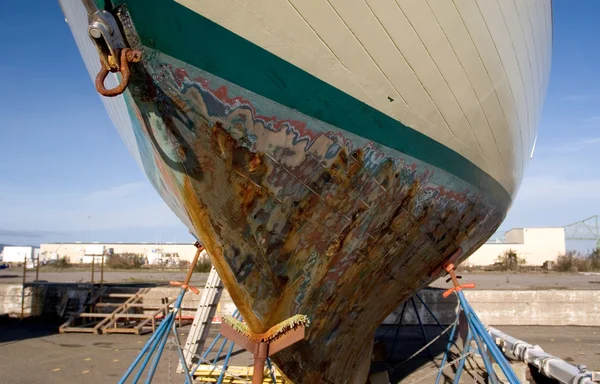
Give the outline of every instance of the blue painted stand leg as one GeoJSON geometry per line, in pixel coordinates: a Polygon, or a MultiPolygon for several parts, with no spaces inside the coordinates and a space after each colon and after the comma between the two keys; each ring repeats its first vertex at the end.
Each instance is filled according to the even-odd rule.
{"type": "Polygon", "coordinates": [[[514,383],[519,383],[519,380],[514,372],[510,366],[510,364],[502,353],[498,348],[477,316],[470,306],[468,302],[466,304],[470,309],[471,314],[474,320],[474,322],[479,329],[479,333],[482,339],[488,347],[489,350],[504,374],[511,384],[514,383]]]}
{"type": "MultiPolygon", "coordinates": [[[[193,376],[204,360],[205,362],[206,360],[208,355],[212,350],[220,338],[222,337],[221,334],[218,334],[208,348],[202,355],[200,360],[192,370],[191,372],[192,376],[193,376]]],[[[241,319],[241,315],[240,315],[238,310],[236,308],[232,314],[233,317],[239,320],[241,319]]],[[[224,339],[224,343],[226,343],[227,339],[225,337],[224,339]]],[[[217,354],[217,359],[219,356],[219,354],[217,354]]]]}
{"type": "MultiPolygon", "coordinates": [[[[449,338],[449,339],[440,367],[443,367],[446,363],[447,362],[449,353],[451,348],[454,343],[453,342],[454,337],[458,324],[456,322],[452,328],[449,338]]],[[[442,374],[442,369],[440,369],[437,376],[436,380],[436,384],[439,384],[442,374]]]]}
{"type": "MultiPolygon", "coordinates": [[[[453,384],[458,384],[464,368],[466,361],[466,356],[462,358],[461,358],[455,374],[455,378],[454,379],[453,384]]],[[[469,330],[468,334],[465,340],[465,347],[464,347],[462,352],[460,352],[461,354],[470,352],[471,348],[472,332],[469,330]]]]}
{"type": "MultiPolygon", "coordinates": [[[[409,299],[411,300],[412,306],[418,321],[425,344],[429,343],[424,326],[421,320],[421,318],[417,309],[416,304],[414,298],[409,299]]],[[[428,346],[427,349],[432,359],[434,358],[434,354],[431,350],[430,346],[428,346]]]]}
{"type": "MultiPolygon", "coordinates": [[[[150,383],[158,365],[161,356],[168,339],[169,331],[173,331],[175,337],[178,337],[175,327],[175,318],[181,307],[181,303],[186,290],[182,288],[173,308],[164,319],[133,362],[118,383],[123,384],[140,363],[139,370],[131,383],[135,384],[138,382],[151,358],[154,354],[154,359],[147,375],[146,383],[150,383]]],[[[181,352],[180,357],[183,365],[185,365],[185,361],[181,352]]],[[[188,372],[186,380],[191,384],[191,379],[188,372]]]]}
{"type": "MultiPolygon", "coordinates": [[[[188,367],[187,365],[182,363],[182,366],[186,380],[186,384],[193,384],[193,380],[188,367]]],[[[174,321],[172,325],[172,330],[174,334],[177,339],[177,345],[179,346],[181,345],[175,323],[174,321]]],[[[182,349],[178,347],[177,349],[179,356],[181,362],[185,361],[185,357],[182,349]]]]}
{"type": "Polygon", "coordinates": [[[234,342],[232,341],[231,343],[224,362],[223,368],[219,377],[217,381],[217,384],[222,384],[223,379],[225,374],[225,372],[228,368],[229,360],[234,347],[234,342]]]}
{"type": "Polygon", "coordinates": [[[437,324],[438,325],[440,329],[444,330],[444,328],[437,318],[428,306],[420,296],[419,294],[416,294],[416,296],[427,311],[437,324]]]}
{"type": "Polygon", "coordinates": [[[270,358],[267,358],[266,361],[267,364],[270,372],[271,380],[272,378],[272,383],[275,384],[276,382],[276,380],[275,371],[271,362],[270,358]]]}
{"type": "Polygon", "coordinates": [[[391,358],[389,359],[393,358],[393,354],[396,346],[397,340],[402,323],[404,315],[408,302],[405,302],[402,309],[400,317],[398,321],[397,327],[391,352],[390,353],[389,357],[391,358]]]}

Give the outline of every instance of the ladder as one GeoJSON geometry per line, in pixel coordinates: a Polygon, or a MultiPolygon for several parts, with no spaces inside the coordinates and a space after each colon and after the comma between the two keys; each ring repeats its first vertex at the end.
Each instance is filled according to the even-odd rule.
{"type": "MultiPolygon", "coordinates": [[[[216,270],[213,265],[210,272],[197,309],[195,315],[190,331],[183,350],[185,361],[188,367],[191,367],[194,360],[195,355],[201,353],[207,338],[212,319],[215,314],[223,289],[220,278],[216,270]]],[[[176,371],[183,372],[181,361],[176,371]]]]}

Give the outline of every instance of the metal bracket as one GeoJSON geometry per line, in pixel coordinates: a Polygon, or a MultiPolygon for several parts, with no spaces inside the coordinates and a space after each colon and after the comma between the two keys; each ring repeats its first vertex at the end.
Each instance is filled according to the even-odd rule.
{"type": "Polygon", "coordinates": [[[125,42],[123,38],[118,25],[114,17],[108,12],[104,10],[100,10],[97,6],[94,0],[82,0],[83,3],[88,13],[88,34],[95,46],[99,54],[102,63],[105,68],[112,72],[118,72],[120,69],[120,55],[121,49],[126,47],[125,42]]]}

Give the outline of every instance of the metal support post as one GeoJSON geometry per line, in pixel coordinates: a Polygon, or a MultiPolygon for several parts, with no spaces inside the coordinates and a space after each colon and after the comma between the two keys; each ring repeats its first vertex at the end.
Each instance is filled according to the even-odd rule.
{"type": "Polygon", "coordinates": [[[101,259],[101,267],[100,284],[100,289],[104,288],[103,287],[104,279],[104,272],[105,256],[103,252],[101,259]]]}
{"type": "MultiPolygon", "coordinates": [[[[411,300],[412,306],[418,321],[420,328],[425,344],[429,343],[424,326],[421,319],[419,312],[418,312],[414,298],[409,299],[411,300]]],[[[427,346],[427,349],[433,360],[434,356],[434,355],[431,350],[430,346],[427,346]]]]}
{"type": "Polygon", "coordinates": [[[275,338],[270,338],[264,337],[264,334],[253,334],[249,332],[249,336],[244,335],[235,330],[232,325],[223,322],[221,326],[221,334],[225,337],[232,340],[237,344],[248,351],[253,354],[254,358],[252,384],[258,384],[263,382],[264,376],[264,369],[265,363],[268,357],[290,346],[291,345],[304,339],[305,335],[305,325],[301,323],[287,327],[280,324],[270,329],[280,329],[275,334],[275,338]]]}
{"type": "Polygon", "coordinates": [[[24,257],[23,270],[22,286],[21,297],[21,310],[20,319],[24,319],[24,312],[25,292],[26,277],[27,269],[27,265],[26,267],[27,262],[27,258],[26,256],[24,257]]]}
{"type": "Polygon", "coordinates": [[[400,317],[398,321],[398,322],[395,335],[394,340],[392,347],[392,349],[389,356],[392,358],[394,353],[397,342],[397,340],[402,323],[404,315],[408,302],[405,302],[402,309],[400,317]]]}
{"type": "Polygon", "coordinates": [[[92,259],[91,274],[91,283],[90,298],[92,298],[94,293],[94,272],[95,266],[95,255],[92,255],[92,259]]]}

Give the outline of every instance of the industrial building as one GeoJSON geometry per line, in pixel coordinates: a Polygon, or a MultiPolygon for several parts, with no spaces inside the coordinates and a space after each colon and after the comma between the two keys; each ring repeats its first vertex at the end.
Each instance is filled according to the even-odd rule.
{"type": "MultiPolygon", "coordinates": [[[[505,233],[505,240],[486,243],[480,248],[467,260],[465,264],[476,266],[486,266],[494,264],[499,256],[510,250],[515,251],[519,258],[525,259],[525,264],[541,266],[547,260],[555,261],[559,254],[564,254],[566,250],[564,228],[514,228],[505,233]]],[[[102,255],[121,254],[133,254],[143,256],[149,264],[158,264],[167,260],[192,260],[196,251],[194,244],[158,243],[76,243],[56,243],[40,244],[40,260],[53,260],[65,257],[72,263],[91,263],[94,256],[97,262],[102,255]]]]}
{"type": "Polygon", "coordinates": [[[564,228],[514,228],[505,233],[505,241],[489,242],[486,243],[471,255],[465,264],[476,266],[486,266],[494,264],[497,260],[499,256],[509,250],[513,250],[519,258],[523,258],[526,265],[537,266],[541,266],[547,261],[555,261],[558,255],[565,253],[566,249],[564,228]]]}
{"type": "Polygon", "coordinates": [[[40,248],[35,247],[31,246],[5,246],[2,251],[0,255],[0,261],[11,264],[21,264],[25,262],[28,266],[33,265],[34,261],[39,256],[40,248]]]}
{"type": "Polygon", "coordinates": [[[145,258],[148,264],[158,264],[169,261],[174,262],[181,260],[184,261],[192,261],[196,251],[196,247],[192,244],[164,243],[86,243],[77,242],[73,243],[51,243],[41,244],[40,249],[40,260],[55,260],[61,258],[66,258],[72,263],[91,263],[93,258],[100,262],[102,255],[106,256],[114,254],[133,254],[141,256],[145,258]]]}

